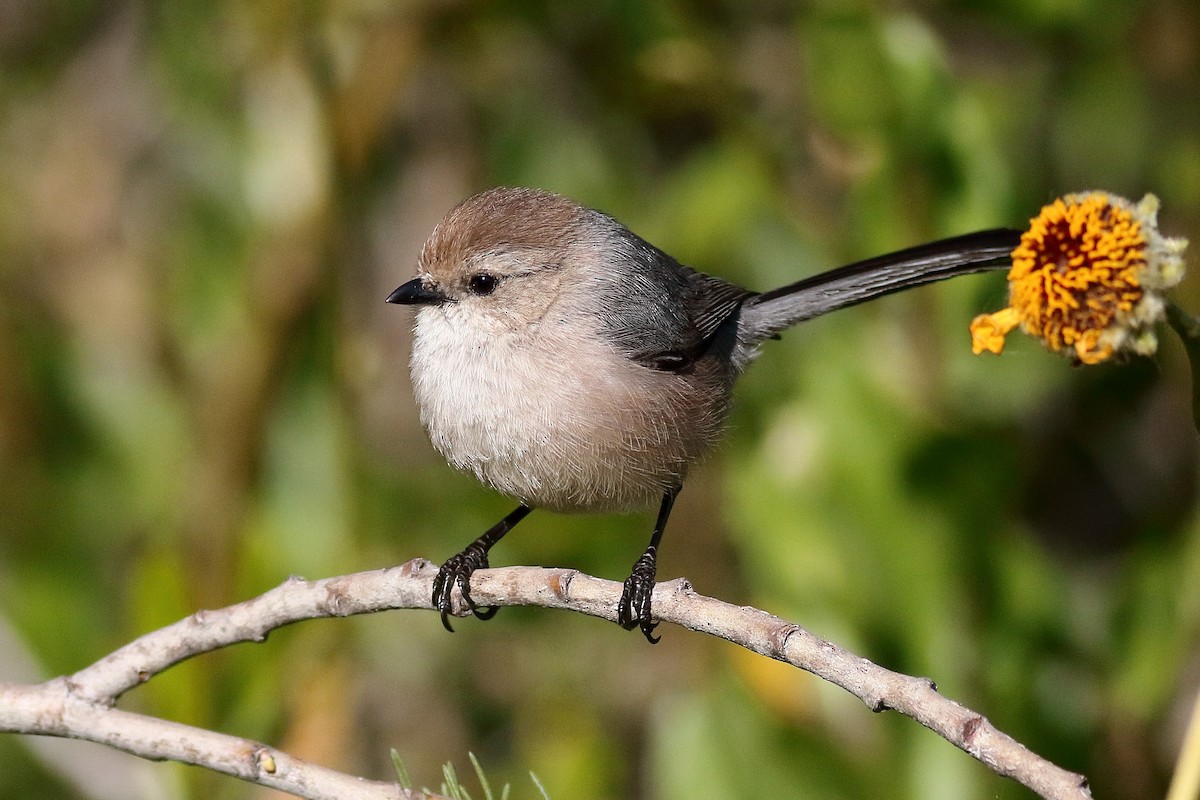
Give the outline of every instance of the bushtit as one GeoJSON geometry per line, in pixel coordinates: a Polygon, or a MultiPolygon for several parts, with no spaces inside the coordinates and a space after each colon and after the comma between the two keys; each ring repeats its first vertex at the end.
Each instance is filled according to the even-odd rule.
{"type": "Polygon", "coordinates": [[[498,187],[469,198],[447,214],[421,249],[416,277],[393,291],[387,302],[418,306],[410,370],[421,419],[435,447],[455,467],[473,472],[480,481],[520,501],[518,508],[439,568],[432,597],[448,630],[452,588],[459,585],[466,606],[479,618],[491,618],[496,608],[476,606],[469,593],[470,574],[488,566],[488,550],[535,507],[574,512],[617,511],[661,503],[650,542],[625,581],[617,619],[626,630],[638,626],[649,641],[656,642],[651,607],[657,552],[672,505],[689,468],[717,443],[729,412],[733,383],[766,342],[790,326],[825,313],[908,287],[1006,265],[1020,232],[1000,229],[974,233],[863,261],[761,294],[685,267],[608,216],[550,192],[498,187]]]}

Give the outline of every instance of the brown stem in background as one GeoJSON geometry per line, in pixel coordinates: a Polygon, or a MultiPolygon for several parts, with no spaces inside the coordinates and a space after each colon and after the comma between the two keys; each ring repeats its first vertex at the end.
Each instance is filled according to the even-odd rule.
{"type": "Polygon", "coordinates": [[[1174,303],[1167,303],[1167,318],[1170,325],[1179,335],[1188,357],[1192,383],[1192,400],[1191,407],[1194,426],[1200,432],[1200,384],[1200,321],[1186,312],[1174,303]]]}

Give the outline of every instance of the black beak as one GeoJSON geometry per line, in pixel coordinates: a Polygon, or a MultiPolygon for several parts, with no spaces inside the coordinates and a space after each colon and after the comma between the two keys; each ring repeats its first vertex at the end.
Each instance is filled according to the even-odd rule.
{"type": "Polygon", "coordinates": [[[414,278],[394,290],[385,300],[389,303],[403,305],[428,305],[435,306],[443,304],[449,300],[448,296],[438,290],[427,288],[420,278],[414,278]]]}

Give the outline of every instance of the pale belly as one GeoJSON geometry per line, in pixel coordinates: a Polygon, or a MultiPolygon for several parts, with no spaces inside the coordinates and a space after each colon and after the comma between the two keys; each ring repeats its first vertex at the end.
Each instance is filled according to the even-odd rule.
{"type": "Polygon", "coordinates": [[[472,472],[483,482],[530,505],[569,511],[621,510],[657,503],[665,492],[680,485],[688,467],[717,441],[728,397],[712,397],[699,404],[683,400],[696,397],[694,377],[651,370],[601,346],[587,347],[544,331],[534,336],[468,335],[436,312],[418,317],[412,360],[413,385],[424,425],[436,449],[454,466],[472,472]]]}

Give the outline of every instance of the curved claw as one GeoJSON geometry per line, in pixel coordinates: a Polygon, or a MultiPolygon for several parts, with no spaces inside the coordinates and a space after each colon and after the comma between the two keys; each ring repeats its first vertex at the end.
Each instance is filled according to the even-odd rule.
{"type": "Polygon", "coordinates": [[[464,602],[472,615],[481,620],[490,620],[497,612],[500,606],[478,606],[470,595],[469,586],[470,574],[476,569],[488,568],[489,562],[485,550],[478,564],[467,575],[459,574],[457,580],[464,602]]]}
{"type": "Polygon", "coordinates": [[[444,563],[437,576],[433,578],[433,607],[442,612],[442,627],[454,634],[454,628],[450,624],[450,588],[455,582],[450,580],[444,563]]]}
{"type": "Polygon", "coordinates": [[[478,546],[474,543],[448,560],[440,567],[433,583],[432,603],[440,612],[443,627],[450,632],[455,632],[449,621],[452,609],[452,592],[454,585],[458,586],[468,610],[478,618],[486,620],[494,616],[499,607],[492,606],[481,607],[476,605],[469,592],[470,577],[476,569],[487,569],[489,565],[486,549],[478,546]]]}
{"type": "Polygon", "coordinates": [[[432,603],[440,612],[440,616],[443,627],[452,634],[454,630],[449,621],[449,614],[452,607],[451,592],[456,579],[454,563],[456,556],[442,565],[434,579],[432,594],[432,603]]]}
{"type": "Polygon", "coordinates": [[[469,587],[470,579],[474,571],[489,566],[488,552],[508,531],[530,513],[532,507],[522,503],[516,509],[479,537],[462,551],[443,563],[434,579],[432,594],[432,604],[440,613],[442,624],[447,631],[454,632],[449,620],[452,609],[452,591],[456,584],[459,588],[465,604],[470,612],[480,619],[485,620],[492,618],[498,610],[498,606],[477,606],[470,595],[469,587]]]}
{"type": "Polygon", "coordinates": [[[650,542],[633,567],[630,576],[626,579],[618,606],[618,623],[627,630],[638,627],[649,643],[655,644],[662,638],[652,635],[658,623],[653,622],[651,604],[657,568],[657,551],[679,487],[675,487],[664,494],[650,542]]]}
{"type": "Polygon", "coordinates": [[[489,620],[498,612],[500,606],[476,606],[471,603],[470,608],[473,615],[477,618],[484,621],[489,620]]]}
{"type": "Polygon", "coordinates": [[[618,607],[618,622],[625,630],[631,630],[635,627],[639,628],[648,642],[655,645],[662,637],[652,635],[658,623],[653,621],[651,603],[656,573],[656,564],[652,553],[647,552],[636,562],[630,575],[625,581],[618,607]]]}

